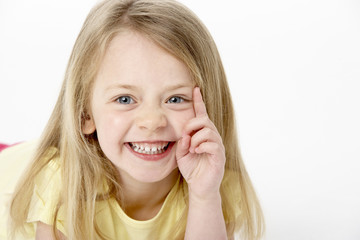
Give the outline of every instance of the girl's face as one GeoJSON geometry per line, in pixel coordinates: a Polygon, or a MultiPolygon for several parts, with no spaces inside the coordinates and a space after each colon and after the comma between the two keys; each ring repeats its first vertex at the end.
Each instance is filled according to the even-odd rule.
{"type": "Polygon", "coordinates": [[[194,85],[187,67],[183,63],[142,35],[131,31],[127,31],[118,35],[110,42],[94,84],[90,107],[91,119],[86,121],[83,131],[86,135],[96,130],[101,148],[109,160],[119,169],[120,173],[141,182],[155,182],[166,178],[177,167],[175,155],[177,141],[181,138],[183,128],[188,121],[195,116],[193,108],[192,97],[194,85]]]}

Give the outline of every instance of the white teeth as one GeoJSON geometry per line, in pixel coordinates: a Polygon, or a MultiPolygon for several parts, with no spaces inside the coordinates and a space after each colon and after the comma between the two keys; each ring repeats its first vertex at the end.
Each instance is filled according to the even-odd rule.
{"type": "Polygon", "coordinates": [[[131,143],[130,145],[135,152],[146,154],[159,154],[165,152],[165,148],[168,144],[169,143],[164,143],[160,145],[150,144],[146,144],[142,145],[138,143],[131,143]]]}

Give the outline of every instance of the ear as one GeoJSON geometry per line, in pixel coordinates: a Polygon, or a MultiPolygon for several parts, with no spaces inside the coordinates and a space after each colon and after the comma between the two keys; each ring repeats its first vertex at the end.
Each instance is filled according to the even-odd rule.
{"type": "Polygon", "coordinates": [[[94,133],[94,132],[96,129],[95,124],[92,117],[87,113],[83,114],[85,115],[83,121],[82,129],[82,133],[88,135],[94,133]]]}

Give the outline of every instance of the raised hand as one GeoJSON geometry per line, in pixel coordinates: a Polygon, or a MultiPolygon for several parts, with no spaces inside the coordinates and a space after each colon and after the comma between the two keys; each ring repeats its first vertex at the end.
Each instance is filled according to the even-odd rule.
{"type": "Polygon", "coordinates": [[[194,104],[195,117],[188,122],[184,128],[182,138],[179,140],[176,152],[176,156],[178,167],[182,175],[188,183],[190,195],[199,199],[205,199],[219,194],[220,185],[224,174],[225,156],[225,149],[223,145],[221,137],[212,121],[208,117],[205,104],[204,103],[201,95],[200,90],[197,86],[193,92],[193,106],[194,104]]]}

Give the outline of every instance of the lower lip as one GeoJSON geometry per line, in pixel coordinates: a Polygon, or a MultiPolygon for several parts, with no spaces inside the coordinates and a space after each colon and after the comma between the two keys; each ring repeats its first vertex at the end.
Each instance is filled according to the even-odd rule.
{"type": "Polygon", "coordinates": [[[125,145],[130,151],[131,152],[136,156],[141,159],[147,161],[158,161],[166,157],[171,151],[175,143],[176,142],[171,142],[165,152],[158,154],[146,154],[135,152],[127,142],[125,145]]]}

